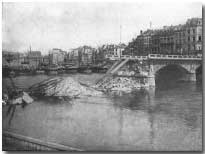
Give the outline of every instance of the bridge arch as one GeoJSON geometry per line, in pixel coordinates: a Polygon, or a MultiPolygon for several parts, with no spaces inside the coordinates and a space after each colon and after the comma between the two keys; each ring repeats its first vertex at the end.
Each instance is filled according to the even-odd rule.
{"type": "Polygon", "coordinates": [[[196,81],[201,78],[200,75],[198,77],[196,73],[198,69],[199,71],[201,63],[157,63],[159,64],[150,65],[150,74],[149,83],[151,86],[154,85],[162,83],[167,84],[174,83],[177,81],[196,81]]]}
{"type": "MultiPolygon", "coordinates": [[[[150,86],[154,86],[158,83],[157,81],[162,73],[167,71],[165,70],[173,70],[172,74],[174,74],[174,76],[173,77],[177,80],[190,81],[196,81],[198,80],[197,76],[197,72],[200,72],[200,65],[202,65],[200,61],[172,61],[168,62],[162,61],[155,61],[151,64],[149,64],[149,72],[148,83],[150,86]],[[175,78],[176,77],[178,77],[178,79],[175,78]]],[[[164,74],[166,75],[165,72],[164,74]]],[[[169,75],[168,78],[170,77],[169,75]]],[[[158,81],[160,81],[159,79],[158,81]]]]}
{"type": "Polygon", "coordinates": [[[185,67],[182,66],[184,65],[172,64],[167,64],[169,65],[162,66],[162,67],[157,69],[155,72],[155,81],[158,82],[158,80],[162,80],[166,82],[166,81],[175,80],[179,80],[183,79],[186,80],[187,76],[187,74],[190,74],[190,71],[185,67]]]}
{"type": "Polygon", "coordinates": [[[172,68],[177,70],[178,71],[182,71],[184,73],[191,73],[191,69],[189,69],[186,65],[176,64],[164,64],[162,65],[154,65],[152,69],[153,73],[155,76],[161,72],[161,71],[172,68]]]}

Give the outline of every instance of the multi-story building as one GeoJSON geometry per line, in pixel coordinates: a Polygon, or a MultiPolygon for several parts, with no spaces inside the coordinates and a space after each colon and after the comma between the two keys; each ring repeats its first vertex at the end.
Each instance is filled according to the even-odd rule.
{"type": "Polygon", "coordinates": [[[89,65],[93,63],[93,57],[95,50],[94,48],[88,46],[84,46],[80,49],[81,57],[81,65],[89,65]]]}
{"type": "Polygon", "coordinates": [[[81,47],[80,47],[73,49],[69,52],[69,58],[71,62],[75,63],[75,65],[91,65],[95,59],[94,60],[95,56],[96,49],[93,48],[89,46],[83,46],[81,47]]]}
{"type": "Polygon", "coordinates": [[[28,63],[29,67],[34,69],[38,68],[41,63],[42,63],[42,59],[41,52],[39,51],[29,51],[26,56],[24,60],[24,62],[28,63]]]}
{"type": "Polygon", "coordinates": [[[193,19],[188,19],[186,23],[185,32],[185,42],[186,46],[185,50],[187,51],[187,54],[197,54],[201,53],[202,47],[202,19],[200,18],[191,18],[193,19]]]}
{"type": "Polygon", "coordinates": [[[115,45],[113,44],[105,44],[98,48],[100,51],[102,53],[106,56],[109,55],[114,55],[115,53],[114,48],[115,50],[115,45]]]}
{"type": "Polygon", "coordinates": [[[152,35],[150,43],[151,43],[150,46],[151,50],[150,48],[149,53],[155,54],[159,52],[160,50],[160,41],[161,39],[160,30],[155,30],[157,31],[153,31],[153,35],[152,35]]]}
{"type": "Polygon", "coordinates": [[[141,31],[139,36],[131,42],[129,43],[127,48],[126,49],[130,54],[141,55],[146,55],[150,53],[161,54],[201,54],[202,52],[202,19],[200,18],[191,18],[193,19],[188,19],[186,23],[182,25],[172,26],[165,26],[161,29],[153,30],[148,30],[144,32],[141,31]]]}
{"type": "Polygon", "coordinates": [[[101,52],[103,52],[105,56],[106,57],[111,56],[120,57],[122,56],[124,51],[126,47],[126,45],[122,43],[121,44],[115,45],[116,44],[103,45],[99,48],[101,52]]]}
{"type": "Polygon", "coordinates": [[[106,56],[106,50],[101,46],[99,47],[95,50],[95,51],[93,55],[93,60],[94,64],[98,64],[103,62],[105,60],[106,56]]]}
{"type": "Polygon", "coordinates": [[[155,35],[160,35],[159,40],[159,48],[158,53],[161,54],[170,54],[174,53],[174,30],[172,26],[168,27],[164,27],[163,30],[162,30],[158,32],[160,33],[155,35]]]}
{"type": "Polygon", "coordinates": [[[51,64],[60,65],[64,63],[65,62],[65,58],[67,54],[67,52],[57,48],[53,48],[53,49],[49,51],[49,63],[51,64]]]}
{"type": "Polygon", "coordinates": [[[42,57],[42,64],[46,66],[47,65],[49,65],[50,60],[49,59],[49,55],[46,55],[42,57]]]}
{"type": "Polygon", "coordinates": [[[114,48],[114,56],[121,57],[122,56],[124,51],[126,47],[126,45],[124,44],[118,44],[120,45],[115,45],[114,48]]]}
{"type": "Polygon", "coordinates": [[[4,63],[2,63],[3,66],[6,65],[10,67],[17,67],[21,66],[21,65],[24,61],[24,55],[23,53],[8,51],[2,51],[2,57],[4,61],[4,63]]]}
{"type": "Polygon", "coordinates": [[[79,48],[74,48],[76,49],[71,49],[71,51],[69,53],[69,61],[73,63],[74,65],[79,66],[80,64],[80,53],[79,48]]]}
{"type": "Polygon", "coordinates": [[[128,45],[125,49],[125,53],[128,54],[130,53],[132,55],[145,55],[149,53],[150,53],[150,51],[152,44],[152,37],[154,33],[154,31],[152,30],[148,30],[143,32],[141,29],[140,33],[141,34],[136,37],[138,38],[133,39],[128,45]]]}
{"type": "Polygon", "coordinates": [[[185,41],[185,31],[186,33],[185,29],[185,25],[179,25],[175,27],[174,32],[174,46],[175,44],[174,49],[174,53],[177,54],[186,54],[186,51],[185,46],[186,48],[185,41]]]}

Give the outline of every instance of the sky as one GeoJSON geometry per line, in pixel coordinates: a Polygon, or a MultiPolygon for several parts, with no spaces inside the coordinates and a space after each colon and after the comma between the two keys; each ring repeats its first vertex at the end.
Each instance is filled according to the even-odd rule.
{"type": "Polygon", "coordinates": [[[70,49],[85,45],[89,45],[95,47],[99,46],[103,44],[120,43],[120,24],[121,26],[121,42],[126,43],[126,44],[138,35],[139,35],[140,31],[150,28],[150,21],[152,29],[160,28],[166,25],[171,25],[184,24],[188,18],[197,17],[202,17],[202,4],[199,2],[191,2],[185,3],[183,0],[183,3],[162,3],[140,2],[142,3],[126,2],[90,2],[84,3],[80,2],[56,3],[33,3],[29,2],[25,3],[3,3],[2,10],[3,8],[2,25],[2,49],[23,52],[27,51],[31,45],[32,50],[39,50],[46,54],[51,48],[60,48],[67,51],[70,49]]]}

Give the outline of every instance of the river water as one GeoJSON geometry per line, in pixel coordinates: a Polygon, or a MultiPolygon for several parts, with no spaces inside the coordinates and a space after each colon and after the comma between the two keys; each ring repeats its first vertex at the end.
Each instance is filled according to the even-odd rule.
{"type": "MultiPolygon", "coordinates": [[[[78,148],[85,150],[130,151],[190,151],[202,150],[202,86],[193,82],[184,82],[184,83],[158,84],[155,89],[142,90],[134,91],[130,93],[123,93],[117,92],[113,93],[109,93],[102,97],[88,97],[72,100],[69,102],[63,102],[59,100],[55,100],[50,98],[40,98],[23,108],[17,105],[13,117],[6,115],[8,109],[5,105],[3,108],[3,129],[27,136],[47,141],[53,142],[78,148]]],[[[19,76],[14,79],[15,84],[19,87],[26,88],[49,77],[45,75],[38,75],[36,76],[19,76]]],[[[66,75],[74,77],[77,80],[91,84],[101,76],[100,74],[95,74],[87,75],[77,74],[75,75],[66,75]]],[[[3,78],[3,91],[9,83],[9,79],[3,78]]]]}

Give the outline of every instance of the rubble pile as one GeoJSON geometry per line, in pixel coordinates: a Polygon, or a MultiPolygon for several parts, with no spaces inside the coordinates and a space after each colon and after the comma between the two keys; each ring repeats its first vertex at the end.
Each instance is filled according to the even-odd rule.
{"type": "Polygon", "coordinates": [[[28,104],[32,103],[34,101],[33,98],[26,92],[22,91],[13,96],[12,96],[7,95],[9,94],[3,93],[2,101],[3,105],[15,105],[28,104]]]}
{"type": "Polygon", "coordinates": [[[50,96],[65,97],[74,98],[84,96],[98,96],[102,94],[103,93],[95,89],[81,84],[77,81],[70,77],[63,78],[59,77],[55,77],[57,78],[52,78],[42,82],[38,84],[31,87],[30,90],[33,94],[37,94],[46,96],[50,96]]]}
{"type": "Polygon", "coordinates": [[[111,91],[122,91],[129,92],[135,89],[139,89],[140,88],[145,87],[147,86],[145,82],[144,83],[143,79],[137,79],[130,77],[124,77],[114,76],[116,77],[111,76],[113,77],[108,77],[96,85],[96,87],[97,87],[104,91],[110,90],[111,91]]]}

